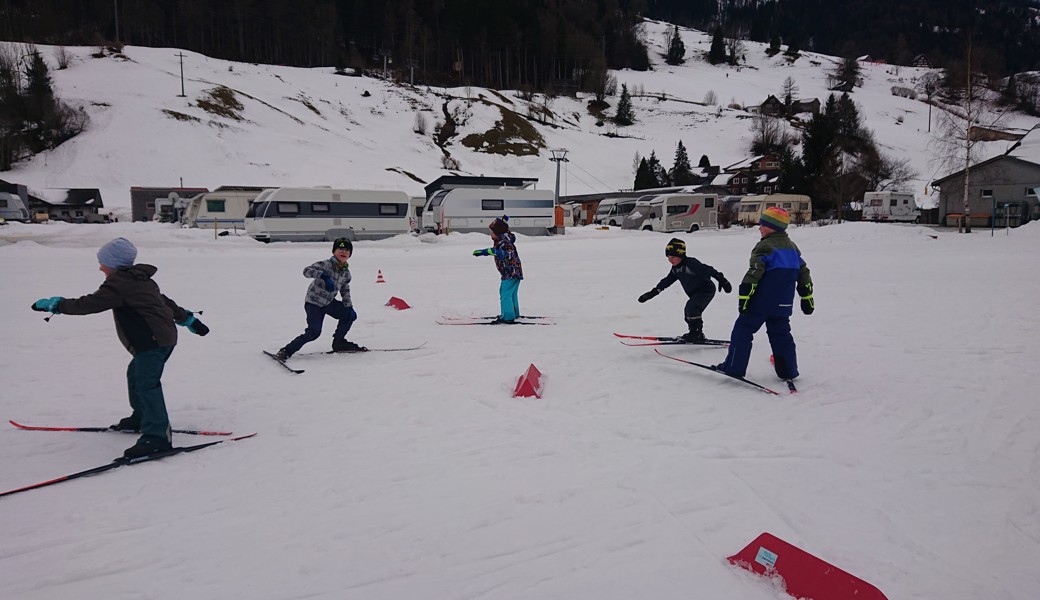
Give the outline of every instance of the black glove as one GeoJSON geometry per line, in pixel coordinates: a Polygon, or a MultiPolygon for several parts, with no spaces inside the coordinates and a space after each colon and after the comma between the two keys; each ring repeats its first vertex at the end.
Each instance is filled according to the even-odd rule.
{"type": "Polygon", "coordinates": [[[210,330],[206,325],[196,318],[189,324],[187,328],[195,334],[200,336],[204,336],[208,334],[210,330]]]}
{"type": "Polygon", "coordinates": [[[725,277],[721,277],[718,281],[718,291],[723,291],[726,293],[731,293],[732,289],[732,286],[725,277]]]}
{"type": "Polygon", "coordinates": [[[643,294],[638,297],[638,302],[643,303],[655,297],[659,294],[659,290],[655,288],[643,294]]]}
{"type": "Polygon", "coordinates": [[[757,284],[751,283],[743,283],[739,285],[738,296],[738,309],[740,313],[747,313],[749,308],[749,302],[757,287],[757,284]]]}
{"type": "Polygon", "coordinates": [[[814,311],[814,306],[813,289],[812,283],[798,285],[798,293],[801,298],[800,307],[804,315],[811,315],[814,311]]]}

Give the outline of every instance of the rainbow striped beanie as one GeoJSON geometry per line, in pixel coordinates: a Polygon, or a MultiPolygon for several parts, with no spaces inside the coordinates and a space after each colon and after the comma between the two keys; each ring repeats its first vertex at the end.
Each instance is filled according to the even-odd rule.
{"type": "Polygon", "coordinates": [[[781,232],[785,231],[790,222],[790,215],[785,209],[778,207],[769,207],[763,213],[759,221],[759,224],[781,232]]]}

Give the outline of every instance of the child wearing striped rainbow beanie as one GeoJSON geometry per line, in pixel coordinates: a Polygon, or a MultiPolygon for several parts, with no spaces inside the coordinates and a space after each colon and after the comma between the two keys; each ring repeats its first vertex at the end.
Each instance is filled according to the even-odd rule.
{"type": "Polygon", "coordinates": [[[759,221],[759,225],[764,226],[779,232],[785,231],[790,222],[790,214],[785,209],[778,207],[769,207],[763,213],[759,221]]]}

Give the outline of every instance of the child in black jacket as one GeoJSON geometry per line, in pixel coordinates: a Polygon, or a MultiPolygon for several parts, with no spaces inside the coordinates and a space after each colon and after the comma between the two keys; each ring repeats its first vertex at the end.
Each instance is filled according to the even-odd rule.
{"type": "Polygon", "coordinates": [[[665,247],[666,258],[672,266],[667,276],[660,281],[652,290],[641,295],[637,301],[643,303],[653,298],[676,281],[680,282],[689,299],[686,304],[684,312],[689,331],[679,337],[689,343],[703,342],[706,338],[703,332],[702,314],[715,295],[716,287],[712,279],[718,280],[718,291],[732,292],[732,287],[722,273],[692,257],[687,256],[685,242],[677,238],[672,238],[665,247]]]}

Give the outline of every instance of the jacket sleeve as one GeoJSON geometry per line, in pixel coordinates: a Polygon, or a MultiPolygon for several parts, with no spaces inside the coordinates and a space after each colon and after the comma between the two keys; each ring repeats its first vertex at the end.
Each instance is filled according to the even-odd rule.
{"type": "Polygon", "coordinates": [[[183,323],[188,317],[188,312],[171,299],[164,295],[160,295],[165,305],[170,308],[173,313],[173,321],[176,323],[183,323]]]}
{"type": "Polygon", "coordinates": [[[812,289],[812,281],[810,271],[803,258],[801,261],[798,283],[798,290],[812,289]]]}
{"type": "Polygon", "coordinates": [[[758,243],[753,250],[749,262],[749,269],[744,276],[741,282],[743,284],[750,283],[755,284],[759,283],[766,270],[765,258],[771,250],[769,245],[765,244],[763,240],[758,243]]]}
{"type": "Polygon", "coordinates": [[[321,277],[321,275],[327,271],[327,261],[318,261],[303,269],[303,276],[312,279],[317,279],[321,277]]]}
{"type": "Polygon", "coordinates": [[[123,298],[114,285],[106,281],[94,293],[73,299],[65,299],[59,303],[58,309],[61,313],[71,315],[84,315],[100,313],[120,306],[124,303],[123,298]]]}
{"type": "Polygon", "coordinates": [[[655,289],[662,291],[677,281],[677,277],[674,270],[669,270],[668,274],[661,280],[656,284],[655,289]]]}

